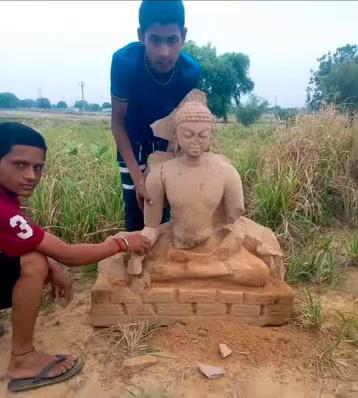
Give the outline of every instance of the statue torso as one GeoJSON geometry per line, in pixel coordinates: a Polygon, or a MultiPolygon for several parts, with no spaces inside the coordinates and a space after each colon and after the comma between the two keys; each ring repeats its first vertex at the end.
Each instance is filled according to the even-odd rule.
{"type": "Polygon", "coordinates": [[[193,166],[185,164],[179,159],[174,159],[164,163],[162,170],[162,181],[164,185],[167,198],[171,208],[171,217],[173,225],[174,239],[175,246],[185,248],[193,247],[197,244],[202,242],[212,234],[213,230],[213,221],[214,215],[221,202],[224,193],[223,162],[217,155],[209,153],[204,153],[201,164],[193,166]]]}

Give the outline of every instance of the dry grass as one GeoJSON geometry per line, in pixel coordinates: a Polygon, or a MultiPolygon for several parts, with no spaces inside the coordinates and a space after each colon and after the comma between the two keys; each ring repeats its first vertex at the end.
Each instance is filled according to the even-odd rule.
{"type": "Polygon", "coordinates": [[[110,355],[116,357],[129,357],[138,355],[142,355],[155,352],[148,346],[148,341],[155,331],[161,327],[160,323],[138,322],[140,323],[122,324],[118,324],[111,327],[106,331],[106,336],[107,334],[110,355]]]}
{"type": "MultiPolygon", "coordinates": [[[[322,224],[329,223],[336,219],[349,223],[353,223],[358,214],[358,189],[348,175],[348,163],[350,147],[351,131],[346,128],[346,119],[334,109],[328,109],[314,116],[303,114],[298,116],[295,124],[288,126],[279,124],[276,133],[276,142],[272,145],[263,149],[261,155],[264,160],[264,168],[266,176],[274,179],[278,175],[282,180],[282,174],[286,175],[287,186],[289,190],[289,212],[292,219],[297,214],[315,223],[322,224]]],[[[287,208],[283,211],[287,214],[287,208]]]]}
{"type": "Polygon", "coordinates": [[[354,266],[358,266],[358,232],[354,232],[356,233],[353,233],[351,238],[346,244],[346,254],[348,258],[350,265],[354,266]]]}
{"type": "Polygon", "coordinates": [[[324,327],[325,317],[322,301],[320,296],[313,294],[309,289],[305,289],[300,291],[298,297],[298,301],[295,307],[295,312],[290,323],[297,329],[313,331],[322,331],[324,327]]]}
{"type": "Polygon", "coordinates": [[[324,378],[328,376],[333,377],[346,377],[347,373],[348,364],[341,356],[339,352],[339,347],[342,341],[342,336],[340,336],[330,343],[312,360],[310,365],[315,371],[320,378],[324,378]]]}

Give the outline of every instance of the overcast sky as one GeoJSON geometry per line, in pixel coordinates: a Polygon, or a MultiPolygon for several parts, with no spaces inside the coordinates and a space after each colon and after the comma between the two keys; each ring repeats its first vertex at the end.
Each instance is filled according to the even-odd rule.
{"type": "MultiPolygon", "coordinates": [[[[38,97],[40,91],[53,102],[64,100],[71,104],[80,97],[80,89],[78,84],[82,79],[85,83],[85,96],[88,101],[101,103],[109,100],[109,73],[112,54],[115,50],[136,39],[139,1],[80,1],[57,2],[53,1],[0,1],[0,92],[9,91],[15,93],[21,99],[38,97]]],[[[248,55],[251,63],[250,74],[255,83],[255,93],[273,103],[285,106],[299,106],[304,104],[305,92],[311,69],[317,67],[316,58],[347,43],[354,44],[358,43],[358,2],[354,1],[246,1],[190,1],[185,1],[188,38],[201,45],[211,42],[220,54],[224,52],[242,52],[248,55]]]]}

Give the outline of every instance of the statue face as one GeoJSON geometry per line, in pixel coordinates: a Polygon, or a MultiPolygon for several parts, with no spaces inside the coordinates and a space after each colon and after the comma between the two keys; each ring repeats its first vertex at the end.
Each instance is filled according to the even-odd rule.
{"type": "Polygon", "coordinates": [[[201,156],[201,154],[209,149],[211,141],[212,133],[212,125],[207,122],[182,122],[178,127],[175,133],[177,141],[183,153],[184,153],[188,156],[195,158],[201,156]]]}

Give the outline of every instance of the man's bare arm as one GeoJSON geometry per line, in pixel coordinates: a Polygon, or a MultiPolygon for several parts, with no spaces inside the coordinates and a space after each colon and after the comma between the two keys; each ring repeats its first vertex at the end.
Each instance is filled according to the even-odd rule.
{"type": "MultiPolygon", "coordinates": [[[[119,252],[120,250],[118,243],[113,239],[109,239],[102,243],[94,244],[68,244],[55,236],[46,232],[42,242],[37,246],[36,251],[40,252],[45,255],[61,263],[71,266],[91,264],[102,260],[119,252]]],[[[138,234],[134,234],[126,237],[129,244],[127,248],[125,242],[122,251],[126,251],[128,249],[143,254],[150,248],[150,241],[145,237],[138,234]]]]}
{"type": "Polygon", "coordinates": [[[117,148],[123,159],[126,164],[136,189],[140,189],[143,185],[144,188],[144,177],[142,172],[134,155],[134,153],[125,128],[125,116],[127,111],[128,103],[124,102],[120,102],[112,97],[112,132],[116,142],[117,148]]]}

